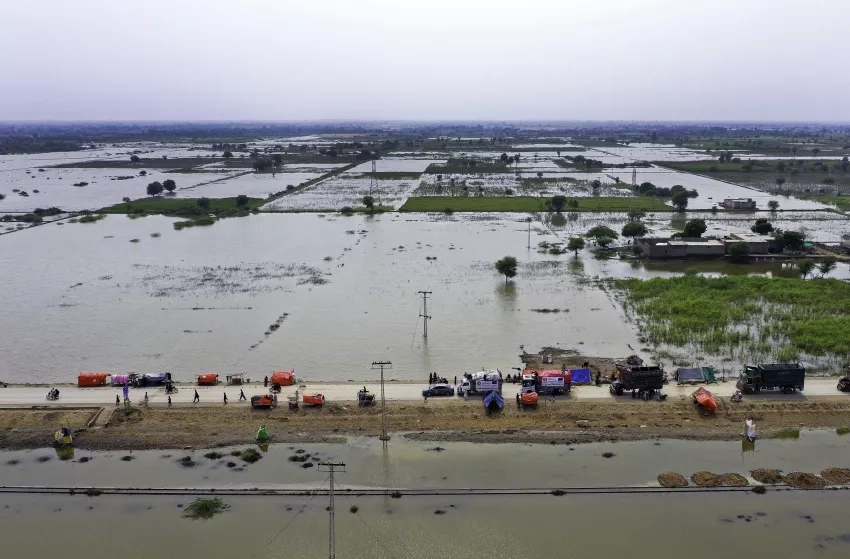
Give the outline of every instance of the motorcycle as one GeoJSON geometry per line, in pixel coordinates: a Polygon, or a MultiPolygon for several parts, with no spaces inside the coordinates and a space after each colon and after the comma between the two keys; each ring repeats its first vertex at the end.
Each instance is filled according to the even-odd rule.
{"type": "Polygon", "coordinates": [[[52,401],[58,400],[59,396],[59,390],[54,388],[47,393],[46,398],[47,400],[52,401]]]}

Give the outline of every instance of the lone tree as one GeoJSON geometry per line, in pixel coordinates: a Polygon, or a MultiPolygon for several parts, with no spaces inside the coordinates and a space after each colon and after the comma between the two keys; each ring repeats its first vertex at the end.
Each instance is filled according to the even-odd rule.
{"type": "Polygon", "coordinates": [[[552,210],[556,212],[561,212],[567,203],[567,198],[562,195],[556,195],[549,200],[549,205],[552,210]]]}
{"type": "Polygon", "coordinates": [[[510,277],[511,278],[515,277],[517,273],[518,262],[516,258],[512,256],[506,256],[496,262],[495,265],[497,271],[506,278],[506,285],[510,277]]]}
{"type": "Polygon", "coordinates": [[[804,279],[810,274],[811,274],[815,267],[815,263],[810,259],[800,259],[796,264],[797,269],[801,275],[802,279],[804,279]]]}
{"type": "Polygon", "coordinates": [[[600,187],[601,189],[602,184],[600,180],[596,179],[591,182],[591,186],[594,191],[599,189],[600,187]]]}
{"type": "Polygon", "coordinates": [[[779,207],[779,202],[775,200],[770,200],[768,203],[768,208],[772,211],[776,211],[779,207]]]}
{"type": "Polygon", "coordinates": [[[641,222],[630,222],[625,224],[621,232],[622,236],[627,237],[636,238],[645,236],[647,234],[648,230],[645,224],[641,222]]]}
{"type": "Polygon", "coordinates": [[[684,212],[688,205],[689,199],[688,192],[683,190],[679,190],[673,195],[671,199],[672,203],[680,212],[684,212]]]}
{"type": "Polygon", "coordinates": [[[685,237],[700,238],[707,229],[707,227],[704,220],[700,219],[695,219],[687,222],[684,228],[683,232],[685,237]]]}
{"type": "Polygon", "coordinates": [[[837,259],[833,256],[827,256],[821,260],[817,267],[819,272],[821,273],[821,278],[833,271],[837,265],[837,259]]]}
{"type": "Polygon", "coordinates": [[[636,210],[630,210],[628,213],[628,217],[629,221],[633,222],[640,221],[646,216],[647,211],[644,209],[640,209],[636,210]]]}
{"type": "Polygon", "coordinates": [[[163,181],[162,185],[164,189],[170,193],[173,193],[176,188],[176,182],[172,179],[166,179],[168,180],[163,181]]]}
{"type": "Polygon", "coordinates": [[[786,179],[782,177],[778,177],[774,180],[778,187],[779,186],[781,187],[786,181],[786,179]]]}
{"type": "Polygon", "coordinates": [[[147,194],[150,196],[156,196],[162,193],[164,189],[162,184],[160,182],[157,181],[147,184],[147,194]]]}
{"type": "Polygon", "coordinates": [[[375,202],[374,198],[372,196],[368,195],[364,196],[362,201],[364,205],[371,212],[374,210],[375,202]]]}
{"type": "Polygon", "coordinates": [[[224,151],[224,154],[223,152],[222,157],[228,159],[233,157],[233,153],[230,151],[224,151]]]}
{"type": "Polygon", "coordinates": [[[749,248],[747,244],[743,242],[737,242],[730,245],[729,250],[729,256],[730,260],[738,262],[746,260],[749,254],[749,248]]]}
{"type": "Polygon", "coordinates": [[[605,248],[617,239],[619,235],[615,230],[603,225],[596,226],[587,231],[584,236],[587,238],[594,239],[599,246],[605,248]]]}
{"type": "Polygon", "coordinates": [[[197,200],[197,205],[201,208],[205,210],[209,210],[211,205],[211,203],[210,199],[206,197],[202,197],[197,200]]]}
{"type": "Polygon", "coordinates": [[[238,207],[244,207],[248,205],[249,199],[247,195],[241,194],[237,196],[236,203],[238,207]]]}
{"type": "Polygon", "coordinates": [[[786,231],[782,233],[781,238],[784,248],[787,248],[791,250],[800,250],[804,248],[805,239],[806,237],[804,233],[795,231],[786,231]]]}
{"type": "Polygon", "coordinates": [[[755,223],[751,228],[752,232],[763,235],[767,235],[774,230],[772,223],[765,218],[758,218],[755,223]]]}
{"type": "Polygon", "coordinates": [[[577,256],[578,251],[585,248],[585,240],[580,237],[571,237],[568,242],[567,249],[575,252],[575,256],[577,256]]]}
{"type": "Polygon", "coordinates": [[[132,163],[136,163],[141,161],[141,160],[137,155],[133,155],[129,158],[132,163]]]}

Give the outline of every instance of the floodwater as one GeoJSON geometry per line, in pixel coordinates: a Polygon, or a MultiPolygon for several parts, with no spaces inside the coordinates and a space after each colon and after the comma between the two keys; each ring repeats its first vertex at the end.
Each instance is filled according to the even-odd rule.
{"type": "Polygon", "coordinates": [[[212,226],[173,231],[170,218],[155,216],[134,220],[115,215],[93,224],[47,225],[0,237],[0,273],[4,287],[0,299],[9,319],[0,323],[0,379],[24,382],[69,382],[80,370],[133,371],[169,370],[180,380],[202,371],[244,371],[255,377],[275,369],[295,367],[298,375],[315,380],[375,379],[371,361],[388,359],[394,363],[390,378],[419,379],[434,370],[448,376],[492,366],[508,372],[519,363],[520,344],[534,350],[545,345],[572,347],[592,355],[623,356],[637,346],[634,330],[623,322],[619,307],[587,281],[583,260],[537,254],[537,241],[558,238],[544,230],[534,230],[529,251],[527,225],[520,216],[440,216],[435,222],[424,216],[402,214],[348,217],[286,214],[224,219],[212,226]],[[492,264],[509,253],[522,260],[518,278],[507,286],[492,264]],[[423,337],[421,290],[431,291],[427,342],[423,337]],[[533,309],[556,309],[561,313],[540,313],[533,309]]]}
{"type": "MultiPolygon", "coordinates": [[[[628,495],[432,497],[336,497],[336,557],[366,558],[529,558],[599,559],[622,556],[709,559],[721,552],[733,557],[844,558],[850,550],[850,535],[846,520],[847,497],[843,493],[808,493],[661,495],[628,495]]],[[[193,521],[181,518],[182,507],[193,501],[191,497],[46,496],[1,495],[0,519],[6,532],[16,536],[4,539],[4,551],[12,557],[83,559],[120,556],[129,559],[156,557],[250,557],[260,559],[311,558],[327,556],[328,536],[327,498],[299,497],[225,497],[229,510],[208,521],[193,521]]]]}
{"type": "Polygon", "coordinates": [[[269,488],[301,489],[315,487],[326,477],[323,473],[287,459],[299,450],[323,461],[345,462],[347,473],[336,481],[346,488],[402,488],[406,489],[608,487],[657,485],[657,474],[673,470],[687,477],[703,469],[717,474],[732,472],[747,476],[752,469],[762,468],[817,473],[828,467],[850,467],[850,437],[830,430],[801,431],[799,439],[758,439],[754,446],[744,446],[741,441],[696,441],[668,440],[583,444],[579,445],[442,443],[422,442],[408,440],[397,434],[385,448],[376,438],[353,439],[347,444],[271,445],[259,462],[248,465],[237,459],[243,470],[227,468],[230,448],[216,449],[226,456],[213,460],[204,457],[205,450],[184,450],[95,452],[76,449],[73,460],[59,461],[54,449],[0,452],[0,471],[5,486],[45,485],[87,487],[228,488],[232,489],[269,488]],[[178,461],[188,455],[198,464],[191,468],[183,467],[178,461]],[[132,454],[132,461],[121,461],[121,457],[132,454]],[[609,459],[602,455],[609,452],[615,455],[609,459]]]}
{"type": "MultiPolygon", "coordinates": [[[[346,464],[336,475],[336,546],[339,557],[533,557],[600,558],[638,554],[663,559],[716,557],[719,549],[729,550],[730,556],[845,557],[850,549],[850,532],[846,524],[846,491],[741,493],[465,496],[349,496],[343,489],[360,486],[417,488],[594,486],[628,484],[670,469],[687,475],[697,470],[746,473],[754,467],[812,470],[845,463],[849,440],[828,432],[804,432],[798,441],[758,440],[754,451],[742,452],[740,442],[647,441],[638,443],[610,443],[575,446],[443,444],[444,452],[428,450],[429,445],[394,438],[386,448],[375,440],[361,440],[349,445],[301,445],[307,453],[346,464]],[[614,452],[613,458],[602,458],[601,452],[614,452]]],[[[189,496],[90,496],[74,495],[0,494],[0,522],[12,537],[4,540],[4,551],[12,556],[69,558],[179,556],[285,558],[316,557],[326,554],[328,530],[327,496],[224,496],[228,511],[205,522],[181,518],[182,509],[194,499],[189,496]]],[[[270,483],[302,488],[327,487],[328,474],[285,460],[296,448],[273,446],[263,459],[239,472],[197,455],[195,468],[181,467],[176,460],[185,453],[137,452],[129,463],[120,460],[121,453],[77,453],[92,458],[88,463],[35,460],[53,450],[5,453],[0,458],[21,460],[17,465],[1,465],[5,483],[72,486],[231,487],[264,487],[270,483]]]]}

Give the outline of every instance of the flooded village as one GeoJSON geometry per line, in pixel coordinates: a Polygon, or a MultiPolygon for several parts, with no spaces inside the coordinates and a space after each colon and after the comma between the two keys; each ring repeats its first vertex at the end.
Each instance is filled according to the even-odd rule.
{"type": "Polygon", "coordinates": [[[846,515],[850,486],[850,115],[841,38],[850,4],[830,0],[791,6],[780,1],[674,0],[365,2],[150,1],[134,9],[112,1],[11,3],[0,18],[3,87],[0,126],[0,513],[3,557],[257,559],[491,558],[750,557],[845,558],[850,548],[846,515]]]}

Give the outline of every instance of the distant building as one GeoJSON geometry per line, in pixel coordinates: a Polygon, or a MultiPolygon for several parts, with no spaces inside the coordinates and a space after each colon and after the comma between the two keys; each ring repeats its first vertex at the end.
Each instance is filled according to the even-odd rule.
{"type": "Polygon", "coordinates": [[[775,248],[776,242],[773,237],[763,235],[748,233],[731,233],[724,241],[728,250],[729,246],[736,243],[743,243],[747,245],[749,254],[766,254],[775,248]]]}
{"type": "Polygon", "coordinates": [[[763,235],[744,233],[734,233],[723,239],[709,238],[646,238],[636,239],[635,244],[641,249],[644,256],[655,259],[672,258],[705,257],[721,257],[728,253],[732,244],[739,243],[747,244],[749,254],[765,254],[776,249],[776,241],[771,237],[763,235]]]}
{"type": "Polygon", "coordinates": [[[724,200],[720,205],[725,208],[735,210],[752,210],[756,209],[756,202],[749,198],[745,199],[741,198],[736,199],[730,198],[724,200]]]}

